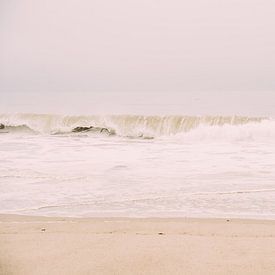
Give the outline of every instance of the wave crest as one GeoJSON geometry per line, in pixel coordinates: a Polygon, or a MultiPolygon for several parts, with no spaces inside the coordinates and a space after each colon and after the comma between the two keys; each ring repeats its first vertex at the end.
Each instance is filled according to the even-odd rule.
{"type": "MultiPolygon", "coordinates": [[[[95,129],[107,129],[110,133],[125,137],[155,138],[165,136],[172,136],[195,132],[190,130],[198,129],[204,135],[212,135],[225,130],[228,131],[228,127],[236,127],[247,125],[259,125],[273,120],[261,117],[229,116],[149,116],[127,115],[92,116],[68,116],[41,114],[2,114],[0,117],[0,123],[4,124],[7,131],[19,131],[31,133],[45,134],[68,133],[72,133],[77,128],[88,128],[92,126],[95,129]]],[[[274,130],[274,122],[272,127],[274,130]]]]}

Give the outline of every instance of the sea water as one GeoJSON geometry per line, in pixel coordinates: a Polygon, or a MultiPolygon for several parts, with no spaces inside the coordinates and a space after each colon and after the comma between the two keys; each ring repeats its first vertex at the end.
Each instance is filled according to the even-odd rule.
{"type": "Polygon", "coordinates": [[[0,131],[0,213],[35,215],[88,217],[99,216],[151,217],[230,217],[275,218],[275,121],[269,117],[219,116],[144,116],[140,115],[80,116],[26,114],[1,114],[0,121],[6,127],[0,131]],[[93,131],[73,132],[76,127],[89,127],[108,128],[108,132],[93,131]]]}

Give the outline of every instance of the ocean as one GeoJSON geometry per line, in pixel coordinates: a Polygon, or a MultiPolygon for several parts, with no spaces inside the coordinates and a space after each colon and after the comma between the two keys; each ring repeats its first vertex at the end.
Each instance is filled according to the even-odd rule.
{"type": "Polygon", "coordinates": [[[231,217],[275,219],[275,120],[270,116],[214,115],[140,115],[65,115],[20,113],[12,114],[0,114],[0,172],[0,213],[51,216],[94,217],[104,216],[119,217],[231,217]]]}

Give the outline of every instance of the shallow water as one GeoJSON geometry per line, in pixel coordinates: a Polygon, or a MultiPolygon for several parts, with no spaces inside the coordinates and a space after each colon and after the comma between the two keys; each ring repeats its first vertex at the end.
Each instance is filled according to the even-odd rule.
{"type": "Polygon", "coordinates": [[[44,117],[12,117],[7,115],[1,117],[0,122],[9,125],[9,133],[0,133],[0,213],[7,213],[55,216],[117,216],[140,217],[156,216],[163,217],[236,217],[275,218],[275,123],[273,119],[249,118],[231,118],[217,117],[209,124],[209,118],[191,119],[192,123],[181,117],[187,124],[171,118],[151,120],[145,117],[137,119],[119,119],[82,117],[80,121],[75,118],[54,117],[49,120],[44,117]],[[98,133],[71,133],[70,130],[77,125],[83,126],[93,122],[116,130],[116,135],[109,136],[98,133]],[[63,134],[53,135],[58,130],[63,134]],[[150,123],[160,123],[153,127],[150,123]]]}

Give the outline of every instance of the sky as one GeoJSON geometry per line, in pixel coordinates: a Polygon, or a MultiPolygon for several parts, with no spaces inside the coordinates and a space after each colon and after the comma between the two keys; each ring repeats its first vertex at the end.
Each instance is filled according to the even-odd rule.
{"type": "Polygon", "coordinates": [[[275,114],[275,15],[275,0],[115,0],[0,0],[0,112],[44,112],[133,113],[210,113],[275,114]]]}

